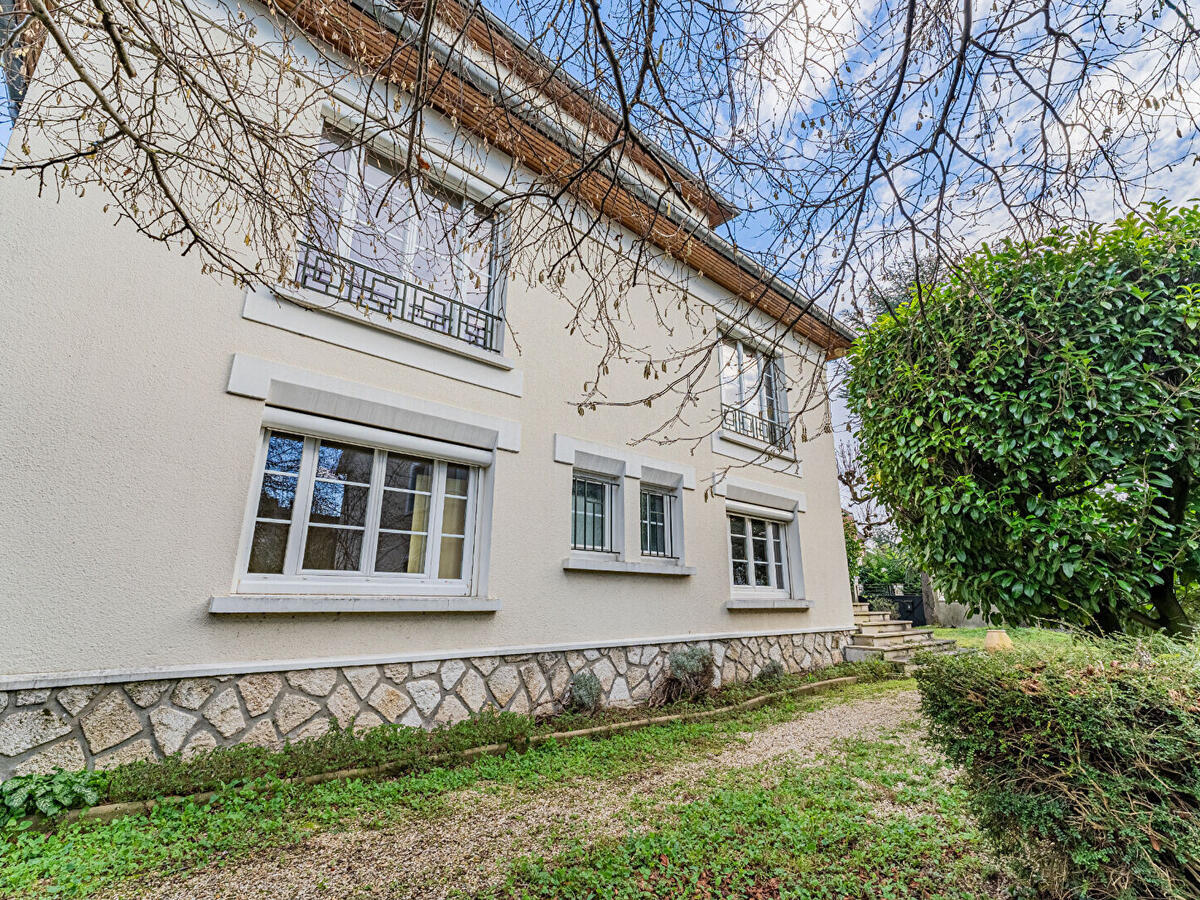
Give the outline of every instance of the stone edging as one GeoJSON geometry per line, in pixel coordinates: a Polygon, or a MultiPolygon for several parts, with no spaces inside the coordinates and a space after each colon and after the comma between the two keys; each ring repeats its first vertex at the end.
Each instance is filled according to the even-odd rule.
{"type": "MultiPolygon", "coordinates": [[[[484,745],[430,757],[427,761],[434,764],[472,761],[483,756],[501,755],[511,750],[521,752],[550,742],[563,742],[582,737],[599,738],[618,733],[662,724],[703,720],[733,712],[757,708],[775,699],[858,682],[861,676],[843,676],[757,696],[738,703],[713,709],[632,720],[565,732],[536,735],[523,742],[484,745]]],[[[161,800],[152,799],[102,805],[83,809],[68,810],[62,821],[89,820],[108,822],[124,816],[150,813],[161,800]]],[[[320,784],[332,781],[392,774],[405,768],[404,763],[391,763],[375,767],[348,769],[284,779],[283,784],[320,784]]],[[[197,803],[207,802],[216,796],[217,791],[208,791],[182,797],[162,798],[169,800],[187,799],[197,803]]],[[[39,816],[40,821],[49,821],[39,816]]]]}

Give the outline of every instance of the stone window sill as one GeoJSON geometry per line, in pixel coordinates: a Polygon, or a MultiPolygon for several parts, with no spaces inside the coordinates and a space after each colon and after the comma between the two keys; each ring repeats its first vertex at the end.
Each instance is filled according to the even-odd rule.
{"type": "Polygon", "coordinates": [[[651,561],[625,561],[616,559],[599,557],[594,558],[579,556],[572,556],[563,560],[562,566],[565,571],[580,571],[673,576],[689,576],[696,573],[695,567],[685,566],[678,563],[657,560],[651,561]]]}
{"type": "Polygon", "coordinates": [[[784,450],[775,445],[764,442],[732,430],[721,428],[716,433],[717,439],[755,450],[765,455],[790,462],[796,462],[797,458],[794,450],[784,450]]]}
{"type": "Polygon", "coordinates": [[[382,596],[232,595],[210,597],[209,614],[287,614],[423,612],[496,612],[502,608],[501,601],[495,598],[451,596],[441,597],[382,596]]]}
{"type": "Polygon", "coordinates": [[[771,611],[775,610],[792,611],[803,611],[811,608],[811,602],[805,599],[744,596],[734,596],[726,603],[725,608],[731,611],[771,611]]]}

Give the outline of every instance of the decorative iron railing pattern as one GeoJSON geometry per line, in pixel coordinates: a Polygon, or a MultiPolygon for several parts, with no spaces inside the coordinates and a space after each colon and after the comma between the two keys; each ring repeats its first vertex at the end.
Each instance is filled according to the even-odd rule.
{"type": "Polygon", "coordinates": [[[787,422],[776,422],[753,414],[743,409],[726,404],[722,406],[723,427],[752,438],[782,450],[790,450],[792,444],[790,428],[787,422]]]}
{"type": "Polygon", "coordinates": [[[503,317],[388,274],[359,261],[338,256],[306,242],[301,242],[297,278],[299,286],[371,311],[451,337],[488,351],[498,352],[503,331],[503,317]]]}

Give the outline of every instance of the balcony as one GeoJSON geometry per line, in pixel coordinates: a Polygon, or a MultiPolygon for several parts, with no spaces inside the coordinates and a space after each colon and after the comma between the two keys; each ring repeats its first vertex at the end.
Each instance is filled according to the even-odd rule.
{"type": "Polygon", "coordinates": [[[306,242],[299,242],[300,256],[296,278],[300,287],[384,316],[389,320],[406,322],[455,339],[489,352],[499,352],[504,328],[503,317],[383,272],[359,261],[338,256],[306,242]]]}
{"type": "Polygon", "coordinates": [[[753,439],[783,452],[790,452],[792,448],[792,441],[790,428],[787,422],[780,423],[753,414],[744,409],[724,404],[722,404],[722,428],[753,439]]]}

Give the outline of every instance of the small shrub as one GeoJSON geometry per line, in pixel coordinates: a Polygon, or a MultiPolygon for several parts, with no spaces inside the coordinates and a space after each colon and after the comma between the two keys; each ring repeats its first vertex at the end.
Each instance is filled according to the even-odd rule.
{"type": "Polygon", "coordinates": [[[650,706],[659,706],[686,700],[693,700],[702,695],[710,692],[715,672],[715,664],[711,651],[702,647],[693,647],[686,650],[674,652],[668,656],[668,670],[655,686],[649,700],[650,706]]]}
{"type": "Polygon", "coordinates": [[[782,663],[776,660],[769,660],[757,676],[755,680],[760,683],[770,683],[777,682],[787,674],[786,670],[782,663]]]}
{"type": "Polygon", "coordinates": [[[593,713],[599,710],[603,697],[603,690],[599,677],[587,670],[576,673],[572,678],[568,688],[568,695],[564,704],[569,709],[576,712],[593,713]]]}
{"type": "Polygon", "coordinates": [[[1126,641],[1078,642],[1047,659],[1021,653],[932,658],[917,676],[933,741],[966,771],[965,783],[978,821],[995,844],[1022,864],[1043,896],[1115,900],[1200,897],[1200,649],[1195,645],[1126,641]]]}
{"type": "Polygon", "coordinates": [[[105,791],[107,780],[105,774],[88,771],[76,771],[68,772],[59,770],[51,774],[32,774],[10,778],[0,784],[0,819],[18,818],[38,812],[51,818],[67,808],[96,805],[105,791]]]}

